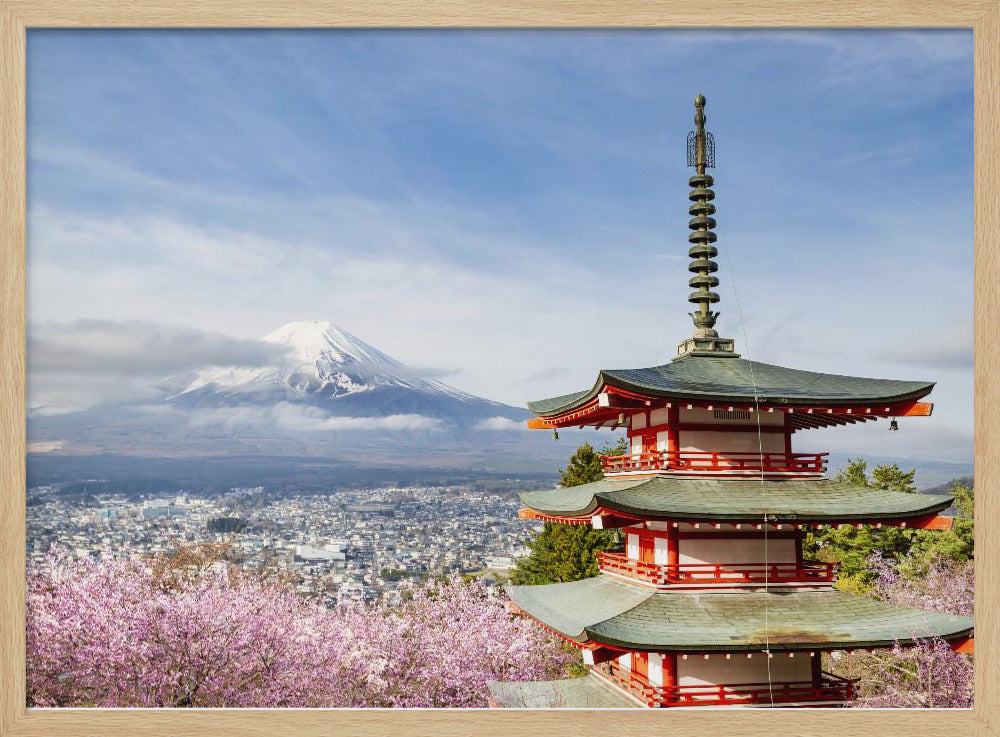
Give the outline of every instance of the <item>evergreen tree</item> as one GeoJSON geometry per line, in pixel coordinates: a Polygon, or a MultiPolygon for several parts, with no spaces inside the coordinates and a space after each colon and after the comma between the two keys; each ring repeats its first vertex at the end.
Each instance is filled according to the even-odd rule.
{"type": "MultiPolygon", "coordinates": [[[[574,525],[545,522],[542,531],[529,543],[530,555],[518,561],[509,581],[516,585],[527,585],[574,581],[598,575],[596,552],[619,547],[621,538],[616,530],[595,530],[588,524],[574,525]]],[[[600,455],[623,456],[626,450],[625,439],[621,437],[615,446],[606,446],[598,453],[588,442],[579,447],[560,474],[562,487],[566,488],[601,480],[603,476],[600,455]]]]}
{"type": "Polygon", "coordinates": [[[565,469],[560,471],[561,481],[560,485],[565,488],[581,485],[601,480],[603,476],[601,461],[601,455],[622,455],[618,452],[610,452],[607,447],[599,453],[588,443],[583,443],[571,457],[565,469]]]}
{"type": "Polygon", "coordinates": [[[974,488],[958,480],[951,482],[948,492],[954,499],[956,513],[952,528],[945,531],[917,531],[909,556],[904,565],[907,573],[923,575],[937,559],[962,562],[974,559],[974,488]]]}
{"type": "MultiPolygon", "coordinates": [[[[857,592],[867,591],[875,583],[870,561],[877,552],[881,558],[898,561],[906,560],[908,566],[922,568],[938,557],[959,561],[969,560],[972,556],[972,489],[956,481],[949,491],[955,496],[958,515],[951,531],[933,531],[913,530],[890,526],[877,529],[870,526],[837,528],[833,526],[823,526],[805,537],[804,554],[810,559],[840,563],[838,587],[857,592]]],[[[867,461],[853,458],[835,479],[871,488],[913,493],[916,489],[914,482],[915,470],[903,471],[896,464],[876,466],[869,475],[867,461]]]]}

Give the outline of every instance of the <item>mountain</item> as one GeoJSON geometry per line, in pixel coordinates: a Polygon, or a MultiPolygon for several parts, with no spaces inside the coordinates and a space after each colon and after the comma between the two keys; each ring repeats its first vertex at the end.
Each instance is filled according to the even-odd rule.
{"type": "Polygon", "coordinates": [[[403,415],[413,415],[436,421],[437,426],[469,427],[495,417],[518,422],[528,417],[527,411],[477,397],[425,376],[363,341],[340,327],[325,321],[299,321],[289,323],[262,338],[264,342],[277,346],[283,357],[271,365],[260,367],[212,367],[198,371],[181,390],[166,400],[171,406],[203,409],[208,408],[275,405],[281,403],[306,406],[320,410],[330,416],[384,418],[403,415]]]}
{"type": "Polygon", "coordinates": [[[328,321],[289,322],[260,340],[274,347],[273,359],[260,366],[211,366],[165,380],[166,390],[152,399],[101,405],[83,411],[54,415],[30,413],[28,424],[29,450],[37,458],[112,456],[189,459],[228,456],[338,459],[357,466],[501,469],[514,472],[527,467],[551,469],[558,450],[524,429],[529,412],[461,391],[408,366],[328,321]]]}

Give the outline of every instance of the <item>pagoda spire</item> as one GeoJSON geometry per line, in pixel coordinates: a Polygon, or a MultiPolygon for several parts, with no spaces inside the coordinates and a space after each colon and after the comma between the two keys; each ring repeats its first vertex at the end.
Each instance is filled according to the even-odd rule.
{"type": "Polygon", "coordinates": [[[719,253],[714,244],[716,240],[714,214],[716,209],[711,201],[716,197],[713,190],[714,178],[705,171],[715,166],[715,139],[705,128],[705,97],[699,93],[695,98],[695,130],[687,135],[687,164],[696,168],[696,174],[690,177],[689,184],[692,188],[688,198],[691,202],[689,227],[692,231],[688,237],[690,243],[689,256],[692,260],[687,268],[695,275],[689,279],[689,286],[697,290],[689,294],[688,301],[698,306],[697,311],[690,313],[695,329],[693,337],[678,345],[678,356],[692,354],[733,355],[733,342],[729,339],[720,339],[714,328],[720,313],[711,311],[710,305],[719,302],[720,296],[710,289],[719,285],[719,279],[714,275],[719,265],[713,260],[719,253]]]}

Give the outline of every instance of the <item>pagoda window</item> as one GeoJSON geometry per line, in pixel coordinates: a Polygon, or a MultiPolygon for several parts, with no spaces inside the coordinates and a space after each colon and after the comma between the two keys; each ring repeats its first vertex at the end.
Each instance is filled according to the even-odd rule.
{"type": "Polygon", "coordinates": [[[696,407],[690,409],[682,408],[679,413],[679,420],[682,425],[689,424],[715,424],[723,426],[736,426],[749,425],[755,427],[759,424],[764,427],[782,427],[784,423],[784,413],[752,412],[747,410],[709,409],[696,407]]]}
{"type": "Polygon", "coordinates": [[[748,420],[753,419],[750,410],[713,410],[713,418],[717,420],[723,419],[740,420],[748,420]]]}
{"type": "Polygon", "coordinates": [[[630,425],[633,430],[640,430],[647,427],[647,419],[645,414],[640,412],[631,416],[630,421],[631,419],[630,425]]]}

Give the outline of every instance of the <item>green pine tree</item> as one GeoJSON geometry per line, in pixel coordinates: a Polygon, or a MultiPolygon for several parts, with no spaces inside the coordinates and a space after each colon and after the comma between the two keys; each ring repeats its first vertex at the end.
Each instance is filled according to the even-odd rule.
{"type": "Polygon", "coordinates": [[[974,558],[974,488],[960,480],[956,480],[951,483],[948,492],[954,499],[956,513],[952,528],[945,531],[917,531],[908,558],[905,562],[904,572],[922,576],[931,560],[941,558],[958,561],[967,561],[974,558]]]}
{"type": "MultiPolygon", "coordinates": [[[[616,530],[595,530],[588,524],[574,525],[546,522],[541,531],[529,543],[530,554],[517,562],[509,580],[516,585],[530,585],[573,581],[598,575],[596,556],[598,551],[620,547],[620,536],[616,530]]],[[[625,455],[626,440],[621,437],[615,446],[606,446],[598,453],[588,442],[579,447],[560,474],[562,487],[566,488],[601,480],[603,476],[600,455],[625,455]]]]}
{"type": "MultiPolygon", "coordinates": [[[[969,560],[972,556],[972,490],[957,481],[950,490],[955,497],[959,515],[951,531],[912,530],[890,526],[877,529],[868,525],[856,530],[852,525],[839,530],[834,526],[824,526],[805,536],[804,553],[808,559],[840,563],[838,587],[851,591],[862,592],[869,590],[874,580],[868,562],[876,552],[886,558],[901,561],[905,559],[910,567],[922,570],[935,556],[956,560],[969,560]]],[[[911,493],[917,491],[914,482],[916,470],[902,471],[896,464],[875,466],[869,475],[867,463],[864,459],[851,459],[846,468],[837,475],[836,479],[867,487],[911,493]]]]}

